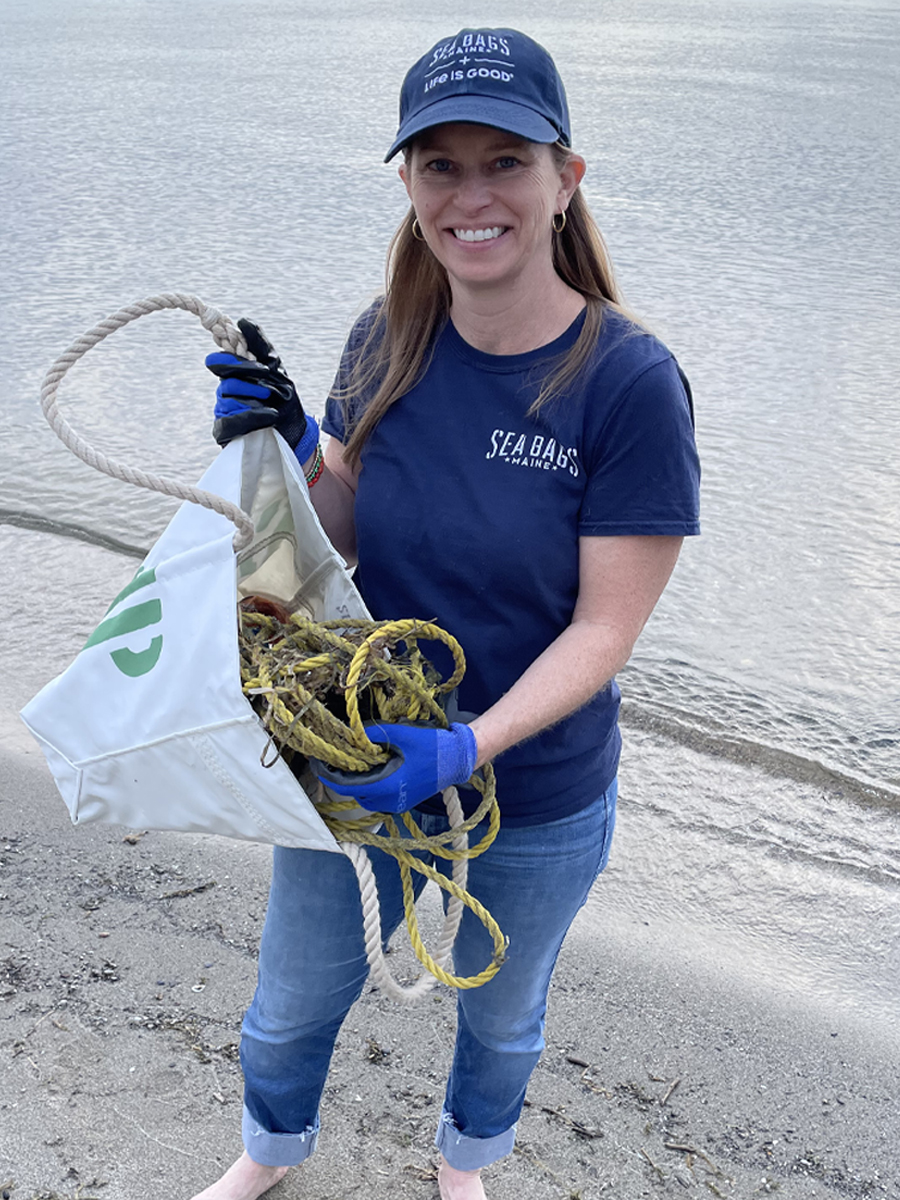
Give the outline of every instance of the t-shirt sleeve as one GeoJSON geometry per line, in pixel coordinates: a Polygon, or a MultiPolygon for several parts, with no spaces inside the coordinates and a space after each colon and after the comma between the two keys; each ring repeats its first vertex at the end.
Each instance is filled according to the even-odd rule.
{"type": "Polygon", "coordinates": [[[586,467],[589,476],[579,519],[578,534],[601,536],[644,535],[688,535],[699,534],[699,492],[700,470],[695,441],[690,401],[675,360],[671,356],[645,367],[625,389],[592,436],[586,467]]]}
{"type": "Polygon", "coordinates": [[[330,394],[326,403],[325,413],[321,425],[321,429],[330,436],[335,438],[343,444],[345,440],[345,429],[344,418],[340,403],[330,394]]]}
{"type": "Polygon", "coordinates": [[[346,425],[345,402],[340,398],[346,385],[352,360],[349,340],[344,348],[334,382],[328,396],[323,419],[321,425],[322,430],[342,443],[346,442],[346,425]]]}
{"type": "Polygon", "coordinates": [[[347,398],[346,393],[353,371],[380,310],[382,301],[374,302],[355,323],[343,350],[337,373],[326,403],[325,412],[321,427],[326,433],[344,443],[348,436],[348,417],[354,421],[365,405],[366,398],[358,395],[347,398]]]}

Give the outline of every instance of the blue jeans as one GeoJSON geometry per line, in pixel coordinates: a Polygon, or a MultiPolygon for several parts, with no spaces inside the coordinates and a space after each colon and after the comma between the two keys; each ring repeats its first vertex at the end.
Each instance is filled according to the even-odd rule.
{"type": "MultiPolygon", "coordinates": [[[[616,781],[588,808],[562,820],[526,827],[503,827],[490,850],[469,863],[469,890],[489,909],[510,941],[506,963],[486,986],[457,992],[457,1038],[436,1144],[450,1165],[463,1171],[482,1167],[511,1152],[529,1078],[544,1046],[543,1029],[550,978],[566,932],[608,858],[615,821],[616,781]]],[[[244,1141],[251,1158],[264,1165],[294,1165],[304,1160],[315,1148],[319,1126],[318,1108],[338,1031],[368,976],[358,884],[352,864],[341,854],[276,847],[268,911],[260,949],[258,987],[242,1027],[241,1060],[245,1078],[244,1141]]],[[[478,919],[466,908],[454,949],[454,971],[463,976],[476,975],[492,960],[493,941],[478,919]]],[[[383,935],[387,939],[403,918],[401,888],[397,861],[379,851],[369,851],[379,890],[383,935]]],[[[426,815],[418,823],[431,835],[447,829],[446,817],[426,815]]],[[[481,826],[469,835],[473,845],[484,832],[481,826]]]]}

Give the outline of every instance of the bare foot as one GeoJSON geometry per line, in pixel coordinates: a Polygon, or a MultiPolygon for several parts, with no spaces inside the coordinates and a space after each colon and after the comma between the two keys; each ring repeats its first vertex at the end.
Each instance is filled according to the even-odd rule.
{"type": "Polygon", "coordinates": [[[480,1171],[461,1171],[451,1167],[441,1154],[441,1161],[438,1171],[438,1181],[441,1200],[485,1200],[485,1194],[480,1178],[480,1171]]]}
{"type": "MultiPolygon", "coordinates": [[[[242,1155],[225,1173],[218,1181],[195,1196],[192,1200],[255,1200],[282,1179],[289,1169],[288,1167],[273,1167],[257,1164],[245,1150],[242,1155]]],[[[460,1199],[465,1200],[461,1192],[460,1199]]]]}

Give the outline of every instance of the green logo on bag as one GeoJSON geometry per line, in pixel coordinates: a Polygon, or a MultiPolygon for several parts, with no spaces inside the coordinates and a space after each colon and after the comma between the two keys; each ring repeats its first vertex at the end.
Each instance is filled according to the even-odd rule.
{"type": "MultiPolygon", "coordinates": [[[[160,622],[162,618],[161,601],[155,599],[133,605],[115,616],[105,618],[89,638],[83,650],[118,636],[139,631],[160,622]]],[[[125,647],[110,652],[110,657],[117,668],[127,676],[135,678],[149,673],[160,659],[163,643],[163,635],[155,635],[145,650],[138,652],[125,647]]],[[[155,571],[142,569],[114,600],[110,607],[109,612],[130,594],[156,581],[155,571]]]]}

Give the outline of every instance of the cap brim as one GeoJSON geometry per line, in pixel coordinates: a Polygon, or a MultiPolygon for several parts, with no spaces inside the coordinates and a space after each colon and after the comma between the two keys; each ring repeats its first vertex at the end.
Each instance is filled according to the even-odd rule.
{"type": "Polygon", "coordinates": [[[436,125],[456,122],[480,124],[497,128],[535,142],[550,143],[565,139],[558,129],[538,113],[524,105],[492,97],[472,95],[460,95],[440,100],[416,114],[401,126],[393,143],[384,160],[388,162],[416,135],[436,125]]]}

